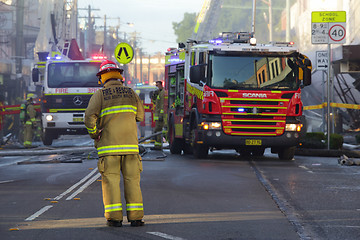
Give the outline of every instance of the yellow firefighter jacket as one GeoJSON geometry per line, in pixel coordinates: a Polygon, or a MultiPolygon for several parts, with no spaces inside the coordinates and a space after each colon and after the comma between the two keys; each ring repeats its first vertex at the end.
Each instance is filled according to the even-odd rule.
{"type": "Polygon", "coordinates": [[[119,155],[138,154],[139,152],[138,148],[137,121],[143,121],[144,117],[144,108],[138,95],[130,88],[122,85],[121,81],[115,80],[110,80],[104,84],[104,87],[96,92],[91,98],[85,113],[85,125],[89,133],[91,138],[96,139],[100,134],[100,140],[95,140],[95,146],[97,149],[99,157],[111,155],[119,155]]]}
{"type": "Polygon", "coordinates": [[[26,107],[26,116],[25,118],[27,123],[25,124],[30,124],[30,125],[34,123],[35,123],[36,119],[36,114],[35,105],[34,107],[33,103],[28,103],[28,105],[26,107]]]}
{"type": "Polygon", "coordinates": [[[162,122],[164,119],[164,89],[163,89],[161,90],[160,90],[154,102],[155,106],[154,116],[154,120],[157,121],[161,120],[162,122]]]}

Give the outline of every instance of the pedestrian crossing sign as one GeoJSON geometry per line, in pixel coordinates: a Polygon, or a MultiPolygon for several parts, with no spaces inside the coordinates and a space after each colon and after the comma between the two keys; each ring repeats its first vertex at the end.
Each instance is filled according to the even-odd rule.
{"type": "Polygon", "coordinates": [[[132,61],[134,52],[132,47],[127,43],[119,43],[116,47],[114,51],[114,53],[115,57],[120,64],[126,64],[132,61]]]}

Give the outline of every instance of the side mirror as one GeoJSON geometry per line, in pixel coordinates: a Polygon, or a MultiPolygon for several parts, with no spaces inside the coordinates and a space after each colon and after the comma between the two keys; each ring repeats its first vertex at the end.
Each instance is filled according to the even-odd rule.
{"type": "Polygon", "coordinates": [[[191,67],[190,70],[190,82],[198,84],[200,84],[200,81],[204,80],[205,78],[206,64],[199,64],[201,65],[196,65],[191,67]]]}
{"type": "Polygon", "coordinates": [[[304,62],[305,67],[303,71],[303,80],[304,86],[306,86],[311,85],[311,81],[312,69],[311,61],[309,59],[305,59],[304,62]]]}
{"type": "Polygon", "coordinates": [[[38,68],[33,68],[32,71],[32,81],[35,82],[39,82],[39,75],[40,73],[38,68]]]}

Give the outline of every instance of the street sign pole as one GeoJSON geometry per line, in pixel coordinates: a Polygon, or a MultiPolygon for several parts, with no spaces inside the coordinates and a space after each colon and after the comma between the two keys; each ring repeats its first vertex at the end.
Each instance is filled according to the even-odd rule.
{"type": "Polygon", "coordinates": [[[330,111],[331,111],[330,106],[330,91],[331,83],[330,85],[331,78],[330,74],[331,64],[331,60],[330,56],[331,52],[331,45],[332,44],[328,43],[328,61],[329,65],[327,71],[327,148],[329,151],[330,147],[330,132],[331,134],[330,119],[331,114],[330,111]]]}
{"type": "MultiPolygon", "coordinates": [[[[321,70],[327,71],[327,145],[328,151],[330,148],[331,116],[334,122],[334,115],[331,115],[331,110],[330,105],[332,93],[331,89],[333,89],[333,82],[331,82],[331,43],[337,44],[341,44],[345,43],[346,29],[346,11],[313,11],[311,15],[312,30],[311,37],[312,44],[328,44],[327,57],[327,62],[328,68],[324,69],[322,64],[321,70]]],[[[317,63],[319,61],[317,58],[317,63]]]]}

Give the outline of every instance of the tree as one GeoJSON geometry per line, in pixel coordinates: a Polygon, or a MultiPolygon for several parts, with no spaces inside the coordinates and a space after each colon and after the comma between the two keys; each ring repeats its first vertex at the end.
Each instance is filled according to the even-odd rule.
{"type": "Polygon", "coordinates": [[[184,17],[182,21],[180,22],[172,22],[174,32],[177,37],[176,41],[179,42],[186,42],[186,40],[190,38],[194,29],[196,22],[196,13],[184,13],[184,17]]]}

